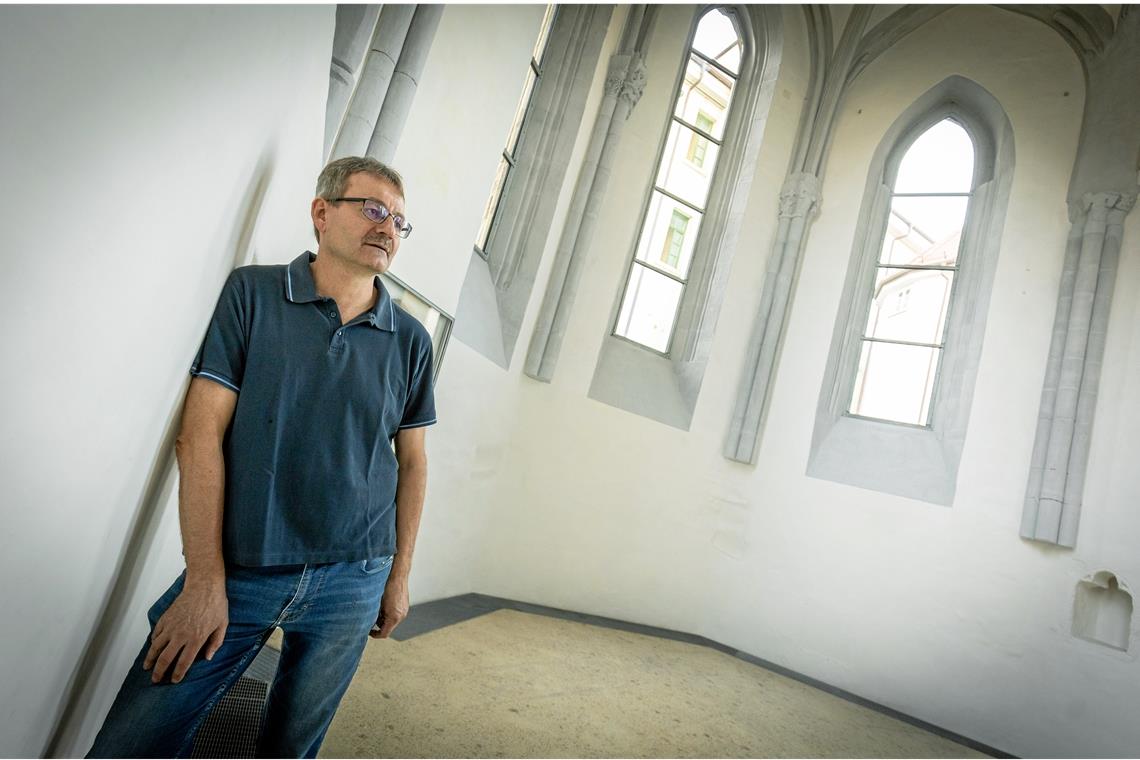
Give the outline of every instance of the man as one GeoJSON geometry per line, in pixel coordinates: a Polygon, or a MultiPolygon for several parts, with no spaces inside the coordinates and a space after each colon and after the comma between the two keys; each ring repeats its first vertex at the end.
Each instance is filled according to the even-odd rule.
{"type": "Polygon", "coordinates": [[[310,211],[319,246],[316,256],[306,252],[287,266],[243,266],[229,276],[194,364],[176,448],[180,472],[179,511],[186,570],[148,612],[152,632],[125,681],[88,756],[94,757],[187,756],[197,727],[278,626],[284,633],[280,662],[269,696],[258,756],[315,757],[335,711],[359,663],[367,637],[387,638],[408,612],[408,579],[426,484],[425,427],[435,422],[430,335],[418,322],[393,304],[376,274],[386,271],[412,226],[405,221],[403,181],[395,171],[373,159],[350,157],[331,162],[321,173],[310,211]]]}

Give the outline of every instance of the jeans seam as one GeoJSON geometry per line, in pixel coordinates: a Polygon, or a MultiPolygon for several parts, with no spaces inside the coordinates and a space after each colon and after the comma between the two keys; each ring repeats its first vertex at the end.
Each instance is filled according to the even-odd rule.
{"type": "Polygon", "coordinates": [[[311,574],[305,575],[309,572],[307,563],[302,572],[301,578],[295,591],[293,596],[283,609],[276,620],[270,627],[271,630],[280,626],[287,614],[290,610],[295,602],[299,599],[307,588],[308,583],[312,576],[311,574]]]}

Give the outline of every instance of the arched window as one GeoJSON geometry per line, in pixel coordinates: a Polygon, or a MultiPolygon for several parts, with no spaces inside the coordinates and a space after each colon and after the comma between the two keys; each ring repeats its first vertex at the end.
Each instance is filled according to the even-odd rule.
{"type": "Polygon", "coordinates": [[[664,354],[668,353],[682,296],[689,277],[696,241],[700,232],[740,70],[744,44],[733,14],[725,9],[715,7],[704,14],[696,26],[670,118],[668,132],[657,162],[653,184],[613,333],[664,354]]]}
{"type": "Polygon", "coordinates": [[[887,221],[870,288],[871,292],[859,360],[848,407],[849,414],[923,426],[929,425],[930,407],[947,335],[947,317],[955,287],[963,231],[973,187],[974,146],[966,130],[950,117],[924,131],[905,152],[893,179],[887,221]]]}
{"type": "Polygon", "coordinates": [[[953,75],[920,96],[887,130],[874,154],[854,236],[854,245],[820,393],[807,470],[807,475],[943,505],[952,505],[981,354],[982,342],[1014,167],[1012,125],[998,101],[978,83],[953,75]]]}

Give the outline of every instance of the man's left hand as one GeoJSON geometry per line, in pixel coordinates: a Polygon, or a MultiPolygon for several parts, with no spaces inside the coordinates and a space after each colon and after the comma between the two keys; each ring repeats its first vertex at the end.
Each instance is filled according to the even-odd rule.
{"type": "Polygon", "coordinates": [[[368,635],[373,638],[388,638],[392,632],[407,615],[409,610],[409,598],[407,580],[390,576],[382,598],[376,625],[379,626],[379,630],[372,630],[368,635]]]}

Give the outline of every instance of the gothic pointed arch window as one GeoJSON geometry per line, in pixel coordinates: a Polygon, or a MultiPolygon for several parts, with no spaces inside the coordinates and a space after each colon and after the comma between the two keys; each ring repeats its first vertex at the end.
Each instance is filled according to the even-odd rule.
{"type": "Polygon", "coordinates": [[[873,155],[854,237],[854,245],[820,393],[807,475],[947,506],[953,503],[959,466],[967,430],[1014,167],[1015,152],[1012,126],[1000,103],[977,83],[955,74],[932,88],[901,113],[887,131],[873,155]]]}
{"type": "Polygon", "coordinates": [[[675,324],[689,276],[710,193],[741,68],[744,43],[734,13],[724,8],[712,8],[704,13],[697,24],[688,49],[669,120],[666,138],[660,149],[654,173],[654,183],[648,199],[613,334],[663,354],[669,353],[675,324]]]}
{"type": "Polygon", "coordinates": [[[950,116],[927,129],[908,147],[896,169],[879,256],[875,264],[861,343],[860,358],[847,410],[849,414],[922,426],[929,425],[931,405],[947,336],[948,313],[953,299],[964,227],[972,193],[974,169],[974,144],[965,129],[950,116]]]}

